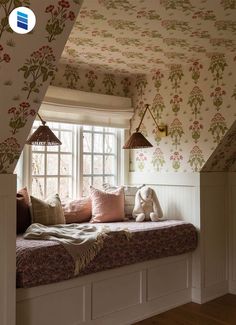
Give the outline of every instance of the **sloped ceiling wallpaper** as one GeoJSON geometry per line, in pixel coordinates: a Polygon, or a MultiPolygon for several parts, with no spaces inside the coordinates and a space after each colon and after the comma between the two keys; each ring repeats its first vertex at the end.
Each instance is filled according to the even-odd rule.
{"type": "Polygon", "coordinates": [[[202,171],[206,172],[223,171],[236,171],[236,121],[235,121],[219,145],[208,160],[202,169],[202,171]]]}
{"type": "Polygon", "coordinates": [[[198,59],[207,59],[215,52],[231,53],[236,51],[236,0],[85,0],[77,20],[62,55],[61,63],[77,65],[77,67],[84,69],[94,69],[98,72],[102,70],[107,73],[128,73],[132,74],[149,73],[158,69],[167,70],[170,64],[190,63],[198,59]]]}
{"type": "Polygon", "coordinates": [[[60,57],[67,39],[80,8],[82,1],[74,0],[48,0],[44,1],[14,0],[2,0],[0,3],[0,88],[1,108],[0,131],[0,173],[12,173],[29,132],[36,114],[49,84],[54,77],[57,67],[57,63],[60,57]],[[36,26],[32,32],[24,35],[20,35],[12,32],[8,24],[8,18],[9,14],[14,8],[21,6],[29,6],[34,12],[37,19],[36,26]]]}

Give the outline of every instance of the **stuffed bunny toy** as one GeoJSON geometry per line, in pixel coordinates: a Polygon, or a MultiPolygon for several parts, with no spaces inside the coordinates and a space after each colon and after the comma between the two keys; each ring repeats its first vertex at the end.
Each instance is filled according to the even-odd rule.
{"type": "Polygon", "coordinates": [[[133,216],[137,222],[141,222],[145,220],[157,221],[163,217],[163,213],[161,208],[157,197],[155,192],[152,188],[145,186],[138,190],[135,197],[135,204],[132,215],[134,215],[133,216]]]}

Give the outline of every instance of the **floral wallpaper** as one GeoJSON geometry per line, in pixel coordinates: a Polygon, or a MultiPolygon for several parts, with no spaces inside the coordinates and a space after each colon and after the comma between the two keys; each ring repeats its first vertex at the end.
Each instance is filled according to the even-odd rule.
{"type": "Polygon", "coordinates": [[[76,66],[69,64],[65,65],[61,64],[58,66],[58,70],[52,83],[55,86],[62,87],[84,91],[91,92],[120,96],[127,97],[131,97],[132,80],[133,78],[132,76],[122,75],[111,73],[105,73],[92,69],[80,69],[76,66]]]}
{"type": "MultiPolygon", "coordinates": [[[[79,15],[62,55],[61,63],[75,65],[79,68],[114,73],[122,73],[141,74],[152,73],[159,69],[166,70],[171,65],[175,64],[190,63],[198,59],[207,59],[212,52],[226,53],[232,53],[236,51],[236,0],[133,0],[85,0],[79,15]]],[[[55,36],[49,33],[49,40],[55,36]]],[[[50,18],[50,7],[47,14],[50,18]]],[[[48,24],[51,25],[51,19],[48,24]]]]}
{"type": "Polygon", "coordinates": [[[221,171],[236,171],[236,121],[235,121],[219,145],[208,160],[202,169],[202,171],[206,172],[221,171]]]}
{"type": "Polygon", "coordinates": [[[139,122],[146,103],[151,104],[151,109],[157,121],[162,122],[168,125],[168,136],[164,138],[158,138],[155,125],[150,115],[146,114],[142,127],[142,131],[149,139],[154,147],[150,149],[132,150],[130,165],[130,171],[162,172],[197,172],[201,170],[211,154],[219,144],[226,133],[236,119],[236,75],[234,69],[236,58],[236,53],[231,55],[225,55],[221,53],[211,53],[207,60],[194,60],[188,65],[174,64],[169,66],[169,70],[161,71],[159,69],[148,75],[141,74],[137,75],[133,90],[135,113],[132,122],[132,131],[136,128],[139,122]]]}
{"type": "Polygon", "coordinates": [[[49,84],[54,78],[57,68],[57,64],[74,21],[77,15],[82,2],[75,0],[49,0],[45,1],[15,0],[5,0],[0,2],[0,82],[1,104],[0,137],[0,173],[12,173],[16,164],[44,95],[49,84]],[[22,35],[17,34],[12,31],[8,24],[8,16],[13,9],[22,5],[30,7],[35,13],[37,20],[36,26],[32,32],[28,34],[22,35]]]}

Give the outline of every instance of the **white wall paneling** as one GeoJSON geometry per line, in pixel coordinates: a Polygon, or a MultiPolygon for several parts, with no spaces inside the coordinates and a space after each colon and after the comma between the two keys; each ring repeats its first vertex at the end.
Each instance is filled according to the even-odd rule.
{"type": "Polygon", "coordinates": [[[201,298],[203,302],[211,300],[228,292],[228,224],[227,199],[228,192],[227,191],[227,173],[205,172],[207,173],[201,173],[201,237],[202,243],[201,252],[203,277],[201,298]]]}
{"type": "Polygon", "coordinates": [[[196,302],[201,303],[215,298],[228,292],[228,270],[227,266],[228,260],[227,251],[228,247],[227,242],[228,221],[227,200],[227,173],[190,173],[166,174],[162,173],[148,174],[144,173],[130,172],[130,182],[133,184],[144,184],[149,185],[155,189],[164,213],[164,218],[173,219],[180,219],[194,224],[199,231],[199,240],[198,247],[192,255],[192,300],[196,302]]]}
{"type": "Polygon", "coordinates": [[[92,325],[111,325],[130,324],[153,315],[191,301],[191,254],[184,254],[182,255],[159,259],[135,264],[76,278],[62,282],[33,288],[23,289],[17,289],[17,325],[73,325],[77,324],[92,325]]]}
{"type": "Polygon", "coordinates": [[[15,252],[16,248],[15,244],[16,234],[16,176],[11,174],[0,174],[0,204],[1,208],[0,221],[0,325],[15,325],[15,293],[16,289],[15,276],[15,252]]]}
{"type": "MultiPolygon", "coordinates": [[[[129,182],[132,184],[145,184],[154,188],[158,196],[164,214],[164,218],[183,220],[194,224],[200,233],[200,174],[192,173],[151,173],[129,172],[129,182]]],[[[201,246],[200,235],[198,247],[192,254],[192,300],[201,304],[201,285],[202,281],[201,258],[201,246]]]]}

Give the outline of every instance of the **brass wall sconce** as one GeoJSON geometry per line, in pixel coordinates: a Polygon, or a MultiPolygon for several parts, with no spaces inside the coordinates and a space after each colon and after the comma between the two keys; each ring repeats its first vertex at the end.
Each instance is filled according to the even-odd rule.
{"type": "Polygon", "coordinates": [[[30,145],[47,146],[54,146],[63,144],[61,142],[55,135],[47,125],[46,127],[46,121],[43,120],[39,114],[38,112],[37,114],[42,123],[36,130],[28,139],[26,142],[26,144],[30,145]]]}
{"type": "Polygon", "coordinates": [[[141,132],[139,132],[140,128],[146,113],[148,110],[157,127],[158,136],[160,137],[164,137],[168,135],[167,125],[162,124],[158,125],[158,124],[154,117],[152,112],[149,107],[151,105],[147,104],[146,103],[145,108],[141,120],[136,130],[130,137],[123,147],[123,149],[135,149],[153,147],[153,145],[145,138],[141,132]]]}

